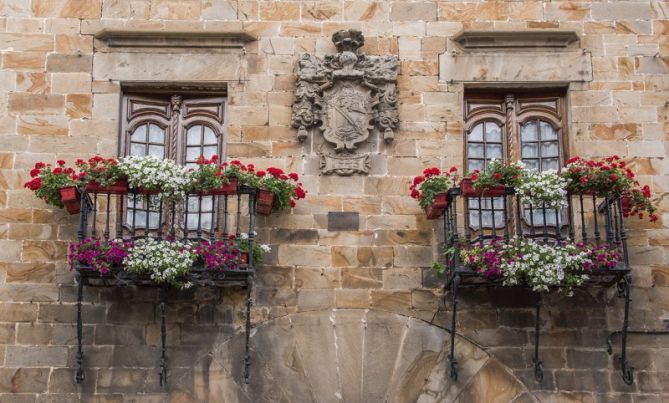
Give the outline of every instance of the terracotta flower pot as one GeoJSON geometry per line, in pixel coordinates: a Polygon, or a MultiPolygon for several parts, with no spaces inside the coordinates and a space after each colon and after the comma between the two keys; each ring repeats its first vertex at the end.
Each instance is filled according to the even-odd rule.
{"type": "Polygon", "coordinates": [[[117,194],[127,194],[129,187],[127,179],[120,179],[115,182],[107,186],[102,186],[96,182],[90,182],[85,186],[85,191],[89,193],[117,194]]]}
{"type": "Polygon", "coordinates": [[[80,213],[81,205],[81,197],[77,188],[73,186],[67,186],[59,189],[61,200],[69,214],[76,214],[80,213]]]}
{"type": "Polygon", "coordinates": [[[448,202],[446,193],[441,193],[436,195],[432,204],[425,207],[425,211],[427,219],[435,219],[441,216],[444,212],[448,202]]]}
{"type": "Polygon", "coordinates": [[[211,189],[207,191],[197,192],[197,194],[202,196],[215,195],[231,195],[237,193],[238,183],[238,178],[229,178],[229,182],[225,184],[219,188],[211,189]]]}
{"type": "Polygon", "coordinates": [[[482,188],[476,189],[473,185],[473,180],[470,178],[464,178],[461,182],[460,186],[461,192],[463,197],[493,197],[504,196],[506,193],[506,187],[503,185],[497,185],[487,188],[482,188]]]}
{"type": "Polygon", "coordinates": [[[248,265],[249,261],[249,252],[240,252],[239,257],[239,264],[242,265],[248,265]]]}
{"type": "Polygon", "coordinates": [[[274,195],[271,191],[260,189],[258,193],[256,209],[256,213],[260,215],[267,216],[271,214],[273,206],[274,195]]]}

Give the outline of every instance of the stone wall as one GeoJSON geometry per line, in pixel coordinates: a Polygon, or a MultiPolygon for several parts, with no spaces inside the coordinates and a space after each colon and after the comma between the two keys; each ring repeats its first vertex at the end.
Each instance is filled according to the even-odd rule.
{"type": "MultiPolygon", "coordinates": [[[[208,394],[241,372],[242,354],[235,341],[242,322],[244,292],[235,290],[220,294],[206,289],[170,295],[168,332],[170,385],[166,392],[159,387],[157,373],[160,334],[155,290],[85,290],[84,333],[87,373],[81,387],[73,382],[75,331],[75,282],[65,262],[68,241],[76,237],[77,218],[47,207],[22,186],[34,161],[64,159],[117,150],[120,80],[228,80],[228,157],[238,157],[262,167],[274,165],[302,174],[310,196],[291,212],[261,221],[260,239],[273,245],[275,253],[255,276],[253,320],[259,327],[253,339],[252,385],[259,388],[263,379],[299,390],[300,381],[312,386],[303,401],[343,400],[341,395],[316,396],[313,391],[347,389],[346,379],[374,389],[383,368],[370,367],[354,379],[341,378],[337,389],[313,387],[332,371],[343,375],[346,371],[303,337],[335,337],[323,330],[340,322],[316,311],[350,314],[353,322],[366,324],[366,315],[381,315],[373,342],[383,343],[399,335],[396,321],[427,322],[435,333],[412,357],[430,370],[405,372],[416,377],[389,400],[411,400],[422,389],[421,402],[444,398],[430,373],[445,363],[439,345],[451,314],[429,265],[436,258],[439,227],[426,219],[408,193],[408,179],[427,166],[462,165],[462,83],[439,75],[439,56],[451,48],[449,38],[465,28],[519,30],[549,28],[575,30],[582,46],[591,56],[592,78],[568,84],[570,152],[586,156],[618,154],[631,160],[643,183],[650,185],[662,211],[669,208],[666,154],[669,129],[669,3],[660,1],[433,1],[59,0],[3,0],[0,9],[0,402],[143,401],[255,401],[279,396],[236,388],[208,394]],[[361,29],[367,40],[361,51],[375,55],[391,54],[400,56],[400,129],[394,142],[381,149],[374,172],[368,176],[319,176],[312,151],[298,142],[289,125],[297,57],[302,53],[333,54],[332,32],[348,28],[361,29]],[[95,52],[93,35],[104,28],[179,31],[246,31],[259,39],[246,44],[244,53],[209,55],[205,62],[191,63],[179,53],[162,55],[160,64],[122,60],[95,52]],[[360,212],[359,231],[328,231],[327,212],[354,211],[360,212]],[[295,356],[282,356],[291,371],[274,371],[270,365],[274,344],[288,343],[280,334],[294,331],[295,356]],[[317,322],[301,335],[293,329],[306,319],[317,322]],[[302,361],[322,357],[323,373],[302,361]]],[[[458,321],[462,336],[479,347],[463,350],[462,365],[477,373],[485,355],[493,368],[443,387],[458,391],[462,401],[485,401],[491,390],[506,390],[501,396],[550,401],[659,401],[669,395],[669,339],[665,336],[630,336],[629,361],[636,369],[636,383],[629,387],[621,381],[617,356],[606,355],[604,340],[609,331],[620,328],[623,303],[610,291],[580,292],[570,300],[554,296],[544,300],[542,352],[546,377],[540,385],[532,377],[533,295],[507,290],[464,293],[458,321]],[[465,381],[477,377],[476,386],[467,387],[465,381]]],[[[668,216],[665,212],[657,224],[630,220],[633,278],[631,328],[659,329],[669,314],[668,216]]],[[[364,355],[365,338],[350,337],[350,356],[364,355]]],[[[403,356],[391,349],[378,351],[387,364],[401,362],[403,356]]]]}

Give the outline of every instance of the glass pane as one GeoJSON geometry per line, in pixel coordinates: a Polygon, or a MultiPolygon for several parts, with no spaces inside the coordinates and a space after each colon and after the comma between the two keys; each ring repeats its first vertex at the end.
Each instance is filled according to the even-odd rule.
{"type": "Polygon", "coordinates": [[[203,214],[201,220],[201,228],[204,230],[209,230],[211,229],[212,217],[211,213],[207,214],[203,214]]]}
{"type": "Polygon", "coordinates": [[[478,199],[476,198],[468,198],[468,204],[469,208],[473,209],[477,209],[479,208],[478,199]]]}
{"type": "Polygon", "coordinates": [[[556,140],[557,138],[557,131],[548,123],[544,121],[540,121],[540,125],[541,137],[542,140],[556,140]]]}
{"type": "Polygon", "coordinates": [[[218,143],[218,140],[213,130],[205,125],[204,130],[204,144],[209,144],[209,145],[218,143]]]}
{"type": "Polygon", "coordinates": [[[198,159],[198,158],[201,154],[201,150],[200,147],[188,147],[187,150],[186,156],[186,160],[190,161],[194,161],[198,159]]]}
{"type": "Polygon", "coordinates": [[[470,143],[472,144],[468,144],[468,156],[474,158],[484,158],[484,145],[482,144],[478,144],[470,143]]]}
{"type": "Polygon", "coordinates": [[[522,158],[537,158],[539,155],[539,144],[537,143],[523,143],[521,149],[521,154],[522,158]]]}
{"type": "Polygon", "coordinates": [[[211,211],[213,206],[213,197],[209,196],[207,196],[202,198],[202,211],[211,211]]]}
{"type": "Polygon", "coordinates": [[[159,224],[159,213],[150,213],[149,216],[149,224],[150,228],[158,228],[159,224]]]}
{"type": "Polygon", "coordinates": [[[499,127],[496,123],[491,122],[487,122],[486,125],[486,141],[489,142],[501,142],[502,140],[501,129],[500,125],[499,127]]]}
{"type": "Polygon", "coordinates": [[[207,146],[209,147],[204,147],[203,155],[207,158],[211,158],[213,155],[217,154],[217,146],[207,146]]]}
{"type": "Polygon", "coordinates": [[[196,197],[189,197],[188,202],[188,208],[189,212],[198,211],[199,202],[199,198],[195,196],[196,197]]]}
{"type": "Polygon", "coordinates": [[[476,170],[482,171],[484,168],[484,161],[482,160],[469,160],[468,163],[468,169],[470,172],[476,170]]]}
{"type": "Polygon", "coordinates": [[[558,147],[558,143],[554,141],[547,141],[549,142],[542,141],[541,144],[541,153],[542,157],[555,157],[559,155],[558,147]]]}
{"type": "Polygon", "coordinates": [[[537,126],[535,121],[530,121],[532,122],[528,122],[521,127],[521,140],[524,141],[537,141],[538,139],[537,130],[537,126]]]}
{"type": "Polygon", "coordinates": [[[150,125],[149,126],[149,140],[150,142],[159,143],[164,143],[164,130],[158,126],[153,124],[152,124],[150,125]]]}
{"type": "Polygon", "coordinates": [[[534,169],[539,169],[539,161],[535,159],[527,159],[529,160],[523,159],[523,161],[525,164],[527,169],[531,170],[534,169]]]}
{"type": "Polygon", "coordinates": [[[557,171],[559,167],[558,160],[557,158],[549,158],[551,159],[546,159],[542,160],[542,170],[555,170],[557,171]]]}
{"type": "Polygon", "coordinates": [[[130,154],[133,155],[138,156],[142,156],[146,154],[146,145],[142,144],[131,143],[130,154]]]}
{"type": "Polygon", "coordinates": [[[504,216],[503,212],[499,211],[495,211],[495,224],[496,228],[500,228],[504,227],[505,223],[504,222],[504,216]]]}
{"type": "Polygon", "coordinates": [[[470,211],[469,216],[470,221],[470,225],[473,227],[478,227],[479,225],[479,215],[477,211],[470,211]]]}
{"type": "Polygon", "coordinates": [[[493,204],[495,209],[503,209],[504,202],[504,198],[502,197],[496,197],[495,199],[494,197],[494,202],[493,204]]]}
{"type": "Polygon", "coordinates": [[[192,214],[189,213],[188,216],[188,224],[187,222],[188,228],[192,230],[197,229],[198,223],[198,213],[192,214]]]}
{"type": "MultiPolygon", "coordinates": [[[[135,226],[138,227],[145,227],[146,219],[146,213],[147,212],[138,210],[136,211],[135,222],[135,226]]],[[[132,213],[130,213],[130,222],[132,225],[132,213]]]]}
{"type": "Polygon", "coordinates": [[[482,218],[482,222],[484,227],[491,227],[492,225],[492,215],[490,211],[484,211],[483,214],[482,218]]]}
{"type": "Polygon", "coordinates": [[[146,142],[146,125],[142,125],[142,126],[137,127],[133,133],[131,135],[131,141],[136,142],[146,142]]]}
{"type": "Polygon", "coordinates": [[[470,141],[483,141],[483,124],[481,123],[482,124],[478,124],[472,128],[469,134],[468,139],[470,141]]]}
{"type": "Polygon", "coordinates": [[[153,155],[159,157],[164,157],[164,148],[163,146],[153,145],[149,145],[149,155],[153,155]]]}
{"type": "Polygon", "coordinates": [[[502,159],[502,145],[500,144],[487,144],[487,155],[486,155],[488,159],[496,158],[497,159],[502,159]]]}
{"type": "Polygon", "coordinates": [[[201,144],[201,134],[202,126],[200,125],[196,125],[188,129],[187,136],[187,145],[197,145],[201,144]]]}

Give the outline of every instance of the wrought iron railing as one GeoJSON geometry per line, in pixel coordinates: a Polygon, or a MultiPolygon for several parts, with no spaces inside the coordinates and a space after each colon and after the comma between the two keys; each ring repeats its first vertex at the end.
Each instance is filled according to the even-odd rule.
{"type": "MultiPolygon", "coordinates": [[[[244,359],[244,379],[248,383],[250,360],[249,346],[251,293],[253,278],[257,188],[240,186],[235,194],[225,195],[188,195],[186,202],[162,201],[157,196],[142,194],[132,189],[126,194],[92,193],[82,192],[78,241],[95,238],[103,242],[114,239],[135,240],[146,238],[186,241],[235,242],[238,248],[243,241],[247,254],[237,254],[235,259],[213,270],[196,263],[189,273],[179,280],[196,286],[221,288],[234,286],[246,288],[245,319],[246,344],[244,359]]],[[[155,283],[149,274],[130,273],[119,265],[104,273],[94,270],[90,266],[74,261],[75,277],[78,283],[77,302],[77,345],[75,378],[78,384],[84,381],[84,355],[82,345],[82,307],[84,286],[104,287],[125,286],[160,287],[161,353],[159,361],[161,386],[165,386],[167,381],[166,314],[166,297],[168,285],[155,283]]]]}
{"type": "MultiPolygon", "coordinates": [[[[460,259],[460,251],[471,246],[481,246],[493,240],[511,242],[515,238],[529,239],[546,244],[557,244],[565,241],[606,246],[620,250],[622,258],[615,266],[607,269],[593,269],[588,272],[589,278],[583,283],[583,287],[609,287],[616,284],[619,297],[625,300],[622,327],[618,332],[622,340],[621,366],[623,380],[628,384],[633,384],[633,371],[628,363],[626,353],[631,280],[627,243],[627,233],[623,219],[623,206],[619,197],[599,197],[592,195],[568,195],[565,207],[553,209],[525,204],[514,194],[513,189],[507,189],[506,195],[495,197],[482,196],[464,197],[459,188],[452,188],[447,194],[447,205],[443,214],[444,240],[445,250],[450,251],[445,259],[447,278],[444,291],[449,290],[452,305],[450,349],[449,353],[450,377],[457,380],[458,365],[455,355],[455,336],[457,324],[458,290],[464,287],[492,287],[503,286],[503,279],[484,278],[460,259]]],[[[537,381],[543,381],[543,366],[539,356],[540,317],[542,300],[541,293],[537,293],[537,301],[535,309],[534,374],[537,381]]]]}

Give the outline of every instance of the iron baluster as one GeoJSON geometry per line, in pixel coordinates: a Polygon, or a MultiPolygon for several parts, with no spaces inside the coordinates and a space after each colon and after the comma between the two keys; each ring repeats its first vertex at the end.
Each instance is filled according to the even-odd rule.
{"type": "Polygon", "coordinates": [[[97,209],[98,211],[97,204],[97,193],[94,193],[93,198],[93,204],[92,209],[93,215],[92,226],[91,235],[94,237],[98,236],[97,235],[97,209]]]}
{"type": "Polygon", "coordinates": [[[573,204],[571,195],[568,195],[567,197],[568,219],[567,217],[568,227],[569,238],[571,241],[575,241],[575,232],[573,222],[573,204]]]}
{"type": "Polygon", "coordinates": [[[523,230],[522,228],[523,224],[524,208],[520,201],[520,197],[516,195],[516,206],[517,224],[516,231],[518,238],[522,238],[523,234],[523,230]]]}
{"type": "Polygon", "coordinates": [[[160,379],[160,387],[167,387],[167,366],[166,343],[166,286],[161,287],[160,296],[161,328],[161,346],[160,369],[159,375],[160,379]]]}
{"type": "Polygon", "coordinates": [[[196,232],[197,236],[197,240],[200,240],[202,237],[202,222],[201,217],[202,219],[202,195],[198,195],[198,205],[197,226],[197,230],[196,232]]]}
{"type": "Polygon", "coordinates": [[[459,273],[455,270],[451,285],[452,299],[452,310],[451,324],[450,351],[448,356],[450,368],[449,375],[452,380],[457,382],[458,376],[458,362],[454,355],[455,347],[456,325],[456,317],[458,301],[457,296],[457,290],[461,281],[459,273]]]}
{"type": "Polygon", "coordinates": [[[189,211],[190,198],[188,195],[185,200],[184,226],[183,239],[186,240],[188,239],[188,231],[189,211]]]}
{"type": "Polygon", "coordinates": [[[584,209],[583,194],[579,194],[580,210],[581,225],[582,241],[585,243],[589,242],[588,241],[588,236],[585,221],[585,214],[584,209]]]}
{"type": "Polygon", "coordinates": [[[116,238],[122,238],[123,234],[123,222],[125,221],[125,217],[123,213],[123,208],[124,202],[126,202],[123,194],[121,194],[118,199],[118,203],[119,203],[116,207],[116,238]]]}
{"type": "Polygon", "coordinates": [[[495,198],[493,197],[490,198],[491,204],[492,226],[491,231],[492,229],[492,239],[495,240],[496,238],[496,234],[495,215],[495,198]]]}
{"type": "Polygon", "coordinates": [[[543,239],[544,243],[548,243],[548,231],[547,222],[546,209],[546,205],[543,201],[541,210],[542,214],[542,218],[543,222],[542,221],[543,227],[543,239]]]}
{"type": "Polygon", "coordinates": [[[255,210],[256,206],[255,193],[251,192],[248,197],[249,201],[249,219],[248,246],[249,254],[247,272],[246,314],[245,329],[245,344],[244,367],[244,380],[245,384],[248,384],[250,380],[250,335],[251,325],[250,312],[252,304],[252,288],[253,266],[253,247],[255,239],[255,232],[254,228],[255,224],[255,210]]]}
{"type": "Polygon", "coordinates": [[[480,246],[483,247],[484,240],[483,237],[483,210],[482,199],[480,195],[477,200],[478,200],[478,207],[477,211],[478,217],[478,241],[480,246]]]}
{"type": "Polygon", "coordinates": [[[559,216],[560,218],[560,208],[557,208],[553,211],[555,212],[556,238],[558,242],[559,244],[561,240],[561,230],[559,216]]]}
{"type": "Polygon", "coordinates": [[[503,215],[504,235],[504,239],[507,244],[510,238],[508,214],[508,209],[507,196],[505,195],[502,200],[503,200],[503,215]]]}
{"type": "Polygon", "coordinates": [[[159,206],[157,228],[157,236],[159,240],[161,240],[163,235],[162,228],[163,228],[162,224],[163,218],[163,201],[164,200],[160,199],[159,206]]]}
{"type": "Polygon", "coordinates": [[[217,227],[217,216],[216,212],[217,210],[217,206],[216,202],[217,200],[215,195],[211,195],[212,201],[212,209],[210,222],[209,239],[210,243],[214,244],[215,240],[215,234],[217,227]]]}
{"type": "MultiPolygon", "coordinates": [[[[592,195],[593,206],[593,210],[594,228],[595,243],[600,246],[601,241],[600,230],[599,232],[598,214],[598,210],[596,204],[596,195],[592,195]]],[[[607,220],[608,222],[608,207],[606,215],[607,220]]],[[[608,199],[606,199],[604,203],[608,203],[608,199]]],[[[608,228],[608,223],[607,226],[608,228]]]]}
{"type": "Polygon", "coordinates": [[[106,199],[106,207],[105,228],[104,233],[103,235],[105,240],[109,240],[110,228],[110,222],[111,200],[111,196],[108,192],[106,199]]]}
{"type": "Polygon", "coordinates": [[[223,238],[226,239],[228,238],[228,197],[226,194],[224,197],[224,216],[223,221],[224,219],[223,226],[223,238]]]}
{"type": "Polygon", "coordinates": [[[134,191],[133,196],[132,218],[131,234],[131,238],[134,240],[136,237],[136,222],[137,202],[137,195],[138,195],[136,191],[134,191]]]}
{"type": "Polygon", "coordinates": [[[78,267],[75,273],[75,278],[77,282],[77,303],[76,307],[77,311],[77,344],[76,363],[75,380],[78,384],[83,382],[85,378],[83,367],[84,356],[82,346],[83,331],[82,314],[83,285],[83,280],[78,267]]]}
{"type": "Polygon", "coordinates": [[[535,343],[533,363],[534,365],[534,375],[537,382],[542,383],[544,375],[543,372],[543,364],[539,357],[539,347],[540,325],[540,313],[542,302],[542,297],[541,293],[537,293],[537,298],[535,316],[535,343]]]}

